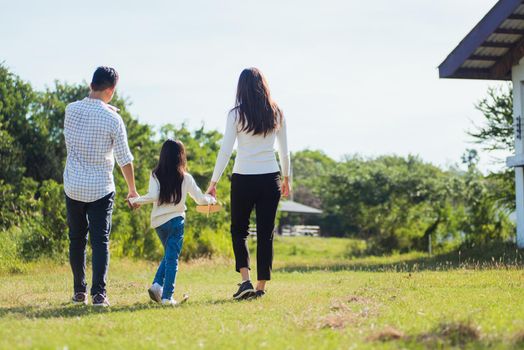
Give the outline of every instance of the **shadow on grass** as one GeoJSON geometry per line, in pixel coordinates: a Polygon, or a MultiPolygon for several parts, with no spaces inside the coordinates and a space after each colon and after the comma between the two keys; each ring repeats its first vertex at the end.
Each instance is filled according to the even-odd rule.
{"type": "Polygon", "coordinates": [[[21,306],[15,307],[0,307],[0,319],[9,315],[16,315],[28,318],[42,318],[46,319],[53,318],[71,318],[99,314],[106,314],[118,312],[133,312],[137,311],[162,308],[161,306],[150,302],[146,303],[137,303],[132,305],[112,306],[105,308],[82,305],[72,305],[68,303],[60,304],[62,306],[45,308],[43,307],[21,306]]]}
{"type": "MultiPolygon", "coordinates": [[[[29,306],[7,307],[0,307],[0,318],[11,316],[27,318],[43,319],[58,318],[73,318],[101,314],[108,314],[122,312],[136,312],[144,310],[166,310],[166,307],[152,302],[147,302],[143,303],[138,303],[130,305],[116,305],[105,308],[95,307],[88,305],[72,305],[69,303],[64,303],[59,306],[53,307],[35,307],[29,306]]],[[[196,302],[187,302],[179,305],[175,308],[185,308],[189,306],[210,305],[218,305],[233,304],[241,302],[248,302],[248,300],[244,301],[240,301],[230,298],[218,299],[204,300],[196,302]]]]}
{"type": "Polygon", "coordinates": [[[242,302],[242,301],[237,300],[230,298],[225,298],[223,299],[216,299],[200,302],[194,303],[197,305],[217,305],[232,304],[242,302]]]}
{"type": "Polygon", "coordinates": [[[281,272],[285,273],[292,272],[337,271],[394,272],[439,271],[446,271],[465,268],[472,269],[517,269],[524,268],[524,251],[517,249],[516,245],[512,243],[495,243],[488,246],[457,250],[431,256],[422,256],[414,258],[406,258],[401,255],[395,256],[349,258],[344,262],[338,261],[334,263],[317,264],[297,263],[288,263],[284,266],[274,269],[275,272],[281,272]]]}

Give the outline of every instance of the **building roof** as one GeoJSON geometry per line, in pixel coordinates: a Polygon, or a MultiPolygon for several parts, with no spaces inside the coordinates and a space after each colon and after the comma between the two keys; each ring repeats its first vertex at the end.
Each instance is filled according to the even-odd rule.
{"type": "Polygon", "coordinates": [[[281,201],[279,209],[280,211],[285,212],[301,213],[308,214],[321,214],[322,210],[307,206],[303,204],[295,202],[291,200],[286,200],[288,201],[281,201]]]}
{"type": "Polygon", "coordinates": [[[448,56],[439,67],[439,78],[483,79],[502,80],[511,80],[511,69],[513,65],[517,64],[524,55],[524,6],[521,0],[499,0],[494,6],[448,56]]]}

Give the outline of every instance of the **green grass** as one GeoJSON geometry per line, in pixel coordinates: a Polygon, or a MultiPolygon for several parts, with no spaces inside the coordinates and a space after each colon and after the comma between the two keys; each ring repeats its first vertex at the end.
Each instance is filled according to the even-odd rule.
{"type": "Polygon", "coordinates": [[[113,306],[103,310],[68,305],[72,287],[69,266],[50,263],[41,263],[29,266],[22,273],[0,275],[0,348],[41,348],[45,349],[110,348],[244,349],[251,348],[283,349],[418,348],[512,348],[524,346],[524,273],[520,255],[510,246],[497,247],[485,262],[477,252],[460,253],[456,252],[430,258],[420,253],[382,257],[348,258],[349,253],[361,243],[343,239],[301,238],[295,237],[276,240],[274,275],[264,300],[233,302],[230,297],[239,279],[229,260],[204,260],[181,264],[175,297],[188,292],[191,297],[189,303],[174,309],[163,308],[149,302],[146,291],[157,264],[145,261],[115,260],[110,263],[109,294],[113,306]]]}

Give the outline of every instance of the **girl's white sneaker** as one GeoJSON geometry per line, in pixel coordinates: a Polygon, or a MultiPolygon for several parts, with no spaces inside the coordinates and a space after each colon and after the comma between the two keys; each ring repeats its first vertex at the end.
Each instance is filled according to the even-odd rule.
{"type": "Polygon", "coordinates": [[[165,306],[175,306],[177,305],[177,301],[172,298],[170,299],[162,299],[161,304],[165,306]]]}
{"type": "Polygon", "coordinates": [[[173,298],[169,299],[163,299],[161,300],[161,304],[167,306],[177,306],[181,304],[183,304],[188,301],[189,297],[189,295],[185,293],[179,303],[174,299],[173,298]]]}
{"type": "Polygon", "coordinates": [[[162,285],[161,287],[158,283],[154,283],[148,290],[149,295],[152,301],[159,303],[163,300],[161,298],[163,290],[162,285]]]}

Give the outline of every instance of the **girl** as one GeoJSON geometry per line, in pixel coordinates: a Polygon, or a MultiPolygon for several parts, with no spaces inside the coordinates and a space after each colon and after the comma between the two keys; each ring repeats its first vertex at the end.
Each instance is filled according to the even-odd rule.
{"type": "Polygon", "coordinates": [[[235,141],[238,140],[238,148],[231,180],[231,229],[236,265],[236,271],[241,273],[242,281],[237,292],[232,296],[236,299],[262,297],[265,293],[265,286],[271,275],[273,255],[273,233],[277,208],[281,195],[287,196],[290,190],[289,178],[290,160],[287,143],[286,121],[280,108],[271,97],[267,81],[259,70],[254,67],[242,71],[238,83],[235,106],[228,115],[225,133],[213,173],[212,180],[207,192],[216,195],[216,186],[231,156],[235,141]],[[247,241],[250,215],[254,207],[256,212],[257,240],[257,272],[258,282],[255,290],[250,280],[250,265],[247,241]],[[283,178],[281,183],[280,170],[275,155],[274,149],[275,139],[279,143],[279,156],[283,178]]]}
{"type": "Polygon", "coordinates": [[[151,214],[151,226],[155,228],[164,248],[165,254],[158,268],[152,285],[148,290],[151,299],[164,305],[174,305],[178,304],[173,298],[176,276],[178,269],[178,260],[182,247],[184,231],[185,203],[187,192],[199,204],[215,204],[216,200],[212,195],[203,194],[193,178],[186,170],[187,159],[185,149],[181,141],[168,139],[162,147],[158,164],[151,174],[148,193],[144,196],[130,199],[131,204],[136,205],[153,203],[153,208],[151,214]]]}

